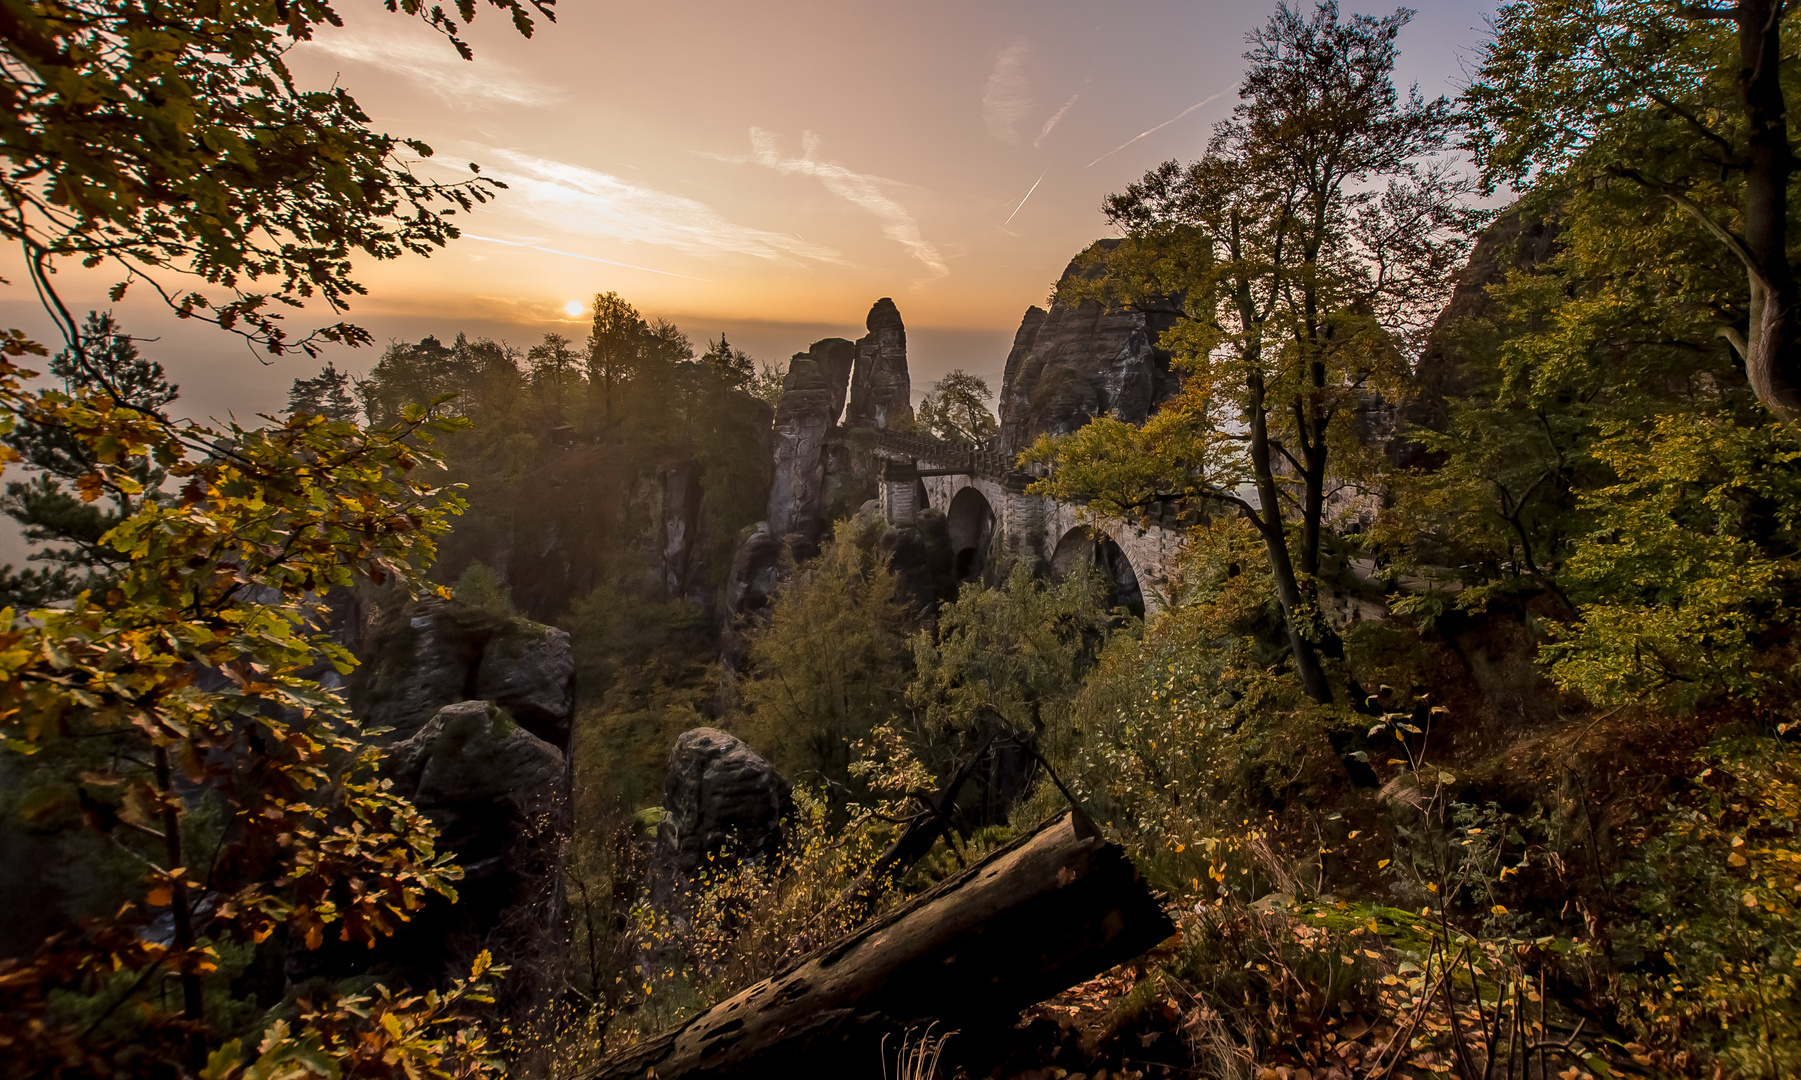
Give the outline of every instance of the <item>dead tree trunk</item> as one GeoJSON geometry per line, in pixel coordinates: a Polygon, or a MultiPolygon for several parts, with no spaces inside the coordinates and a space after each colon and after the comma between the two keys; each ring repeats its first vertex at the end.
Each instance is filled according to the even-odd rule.
{"type": "Polygon", "coordinates": [[[934,890],[691,1019],[680,1028],[602,1061],[584,1080],[835,1077],[849,1079],[883,1076],[883,1036],[890,1036],[886,1053],[892,1057],[905,1030],[938,1023],[938,1031],[961,1031],[949,1049],[1005,1029],[1020,1010],[1143,952],[1175,930],[1120,848],[1106,841],[1083,819],[1066,814],[994,853],[934,890]]]}

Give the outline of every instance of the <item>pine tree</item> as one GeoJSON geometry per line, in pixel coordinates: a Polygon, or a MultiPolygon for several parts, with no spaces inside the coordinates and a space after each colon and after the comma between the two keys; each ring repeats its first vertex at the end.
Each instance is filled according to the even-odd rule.
{"type": "MultiPolygon", "coordinates": [[[[45,566],[14,571],[11,565],[0,566],[0,606],[27,608],[70,597],[99,585],[123,560],[102,538],[145,499],[153,499],[164,478],[163,471],[142,460],[131,474],[141,495],[114,488],[89,488],[85,482],[98,471],[92,448],[66,431],[23,420],[2,440],[34,474],[8,483],[0,500],[0,510],[15,521],[34,548],[29,560],[45,566]]],[[[179,396],[159,363],[141,358],[133,338],[123,332],[110,313],[90,312],[82,331],[79,350],[67,350],[51,359],[50,372],[70,395],[89,391],[110,398],[116,406],[156,414],[179,396]]]]}
{"type": "Polygon", "coordinates": [[[294,380],[289,393],[287,411],[291,414],[303,413],[323,416],[335,421],[355,420],[359,408],[351,390],[351,375],[338,371],[333,363],[328,362],[318,375],[310,379],[298,378],[294,380]]]}
{"type": "Polygon", "coordinates": [[[742,386],[750,383],[756,374],[756,363],[744,350],[730,345],[723,331],[717,341],[708,340],[708,348],[701,358],[702,362],[715,368],[726,381],[734,386],[742,386]]]}

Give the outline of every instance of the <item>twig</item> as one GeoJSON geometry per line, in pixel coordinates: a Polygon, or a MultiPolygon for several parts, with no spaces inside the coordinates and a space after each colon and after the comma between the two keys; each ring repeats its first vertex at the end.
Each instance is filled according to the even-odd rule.
{"type": "MultiPolygon", "coordinates": [[[[1547,1030],[1545,1024],[1548,995],[1541,969],[1539,1000],[1540,1008],[1538,1030],[1541,1034],[1547,1030]]],[[[1540,1056],[1541,1078],[1548,1078],[1550,1074],[1548,1064],[1548,1057],[1542,1042],[1537,1046],[1540,1056]]],[[[1528,1062],[1533,1048],[1530,1044],[1527,1048],[1528,1062]]]]}
{"type": "MultiPolygon", "coordinates": [[[[1394,1060],[1377,1076],[1377,1080],[1387,1080],[1406,1054],[1406,1048],[1419,1024],[1430,1009],[1430,1002],[1437,991],[1437,987],[1428,990],[1407,1029],[1397,1037],[1400,1049],[1394,1060]]],[[[1447,963],[1441,965],[1440,986],[1448,978],[1452,965],[1447,963]]],[[[1378,1063],[1387,1055],[1390,1048],[1396,1045],[1397,1039],[1392,1039],[1377,1056],[1378,1063]]],[[[1431,959],[1429,951],[1427,970],[1428,978],[1431,959]]],[[[1442,961],[1444,956],[1443,949],[1438,949],[1442,961]]]]}
{"type": "Polygon", "coordinates": [[[1528,1053],[1533,1049],[1538,1049],[1541,1054],[1541,1071],[1544,1067],[1542,1055],[1546,1049],[1556,1049],[1568,1052],[1586,1024],[1586,1018],[1581,1018],[1569,1037],[1560,1043],[1550,1040],[1543,1040],[1528,1047],[1528,1053]]]}

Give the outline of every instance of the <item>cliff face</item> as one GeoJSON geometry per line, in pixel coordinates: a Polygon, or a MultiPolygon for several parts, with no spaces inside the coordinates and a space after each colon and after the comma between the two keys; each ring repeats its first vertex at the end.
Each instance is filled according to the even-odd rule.
{"type": "Polygon", "coordinates": [[[820,364],[808,354],[798,354],[790,361],[774,423],[773,473],[766,518],[771,532],[779,537],[797,533],[814,541],[824,524],[821,520],[824,482],[824,442],[836,419],[835,405],[842,402],[842,391],[836,395],[820,364]]]}
{"type": "Polygon", "coordinates": [[[1416,366],[1414,396],[1391,410],[1385,444],[1391,462],[1400,467],[1436,468],[1440,458],[1404,435],[1394,435],[1409,425],[1442,431],[1449,421],[1450,399],[1480,394],[1483,381],[1495,370],[1494,355],[1499,346],[1501,306],[1487,290],[1505,281],[1509,272],[1535,269],[1556,254],[1557,228],[1541,219],[1523,217],[1517,207],[1502,214],[1479,237],[1447,303],[1436,320],[1416,366]]]}
{"type": "MultiPolygon", "coordinates": [[[[1069,434],[1101,414],[1130,423],[1142,423],[1162,400],[1174,393],[1177,381],[1169,372],[1169,355],[1156,347],[1157,339],[1177,321],[1178,309],[1174,301],[1152,306],[1149,310],[1109,311],[1093,300],[1072,306],[1058,299],[1046,310],[1034,306],[1027,309],[1007,360],[999,398],[1002,451],[1010,456],[1026,448],[1041,434],[1069,434]]],[[[1066,268],[1058,287],[1083,274],[1080,255],[1066,268]]],[[[1095,246],[1105,251],[1118,242],[1104,239],[1095,246]]]]}
{"type": "Polygon", "coordinates": [[[825,517],[831,458],[826,438],[843,417],[843,427],[885,428],[911,421],[910,388],[904,323],[892,299],[882,298],[872,308],[865,322],[870,332],[855,344],[841,338],[825,338],[791,359],[774,425],[773,473],[766,518],[769,534],[807,549],[817,543],[828,523],[825,517]]]}
{"type": "Polygon", "coordinates": [[[857,342],[855,370],[852,377],[849,412],[845,419],[845,426],[884,429],[911,421],[910,382],[907,362],[905,329],[899,312],[891,298],[881,298],[872,308],[866,320],[868,334],[857,342]]]}

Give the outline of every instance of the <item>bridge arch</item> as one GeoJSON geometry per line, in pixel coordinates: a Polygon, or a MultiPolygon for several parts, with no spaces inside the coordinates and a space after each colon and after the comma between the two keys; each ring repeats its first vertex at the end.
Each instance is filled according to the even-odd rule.
{"type": "Polygon", "coordinates": [[[1055,547],[1050,562],[1050,572],[1053,580],[1061,581],[1074,573],[1086,572],[1090,568],[1099,568],[1107,591],[1108,607],[1123,607],[1142,618],[1146,610],[1145,598],[1137,572],[1126,553],[1113,538],[1086,525],[1078,525],[1066,531],[1055,547]]]}
{"type": "Polygon", "coordinates": [[[994,535],[996,516],[993,508],[982,492],[972,485],[957,489],[946,510],[946,521],[956,581],[961,582],[979,579],[984,571],[994,535]]]}

